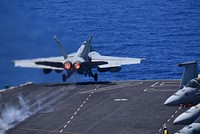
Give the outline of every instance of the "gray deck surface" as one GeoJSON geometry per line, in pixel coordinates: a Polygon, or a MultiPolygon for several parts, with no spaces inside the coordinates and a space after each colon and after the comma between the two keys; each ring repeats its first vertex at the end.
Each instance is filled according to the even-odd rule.
{"type": "Polygon", "coordinates": [[[178,107],[168,107],[163,105],[164,101],[178,89],[179,81],[175,80],[153,80],[151,81],[133,81],[111,82],[87,83],[65,84],[32,84],[28,85],[5,91],[0,93],[1,105],[2,110],[6,103],[13,103],[13,105],[17,105],[17,96],[21,95],[28,104],[31,111],[36,111],[30,117],[19,123],[13,128],[8,130],[6,134],[48,134],[52,133],[63,134],[137,134],[162,134],[162,125],[166,124],[170,134],[176,132],[184,126],[174,126],[172,123],[175,118],[186,110],[178,107]]]}

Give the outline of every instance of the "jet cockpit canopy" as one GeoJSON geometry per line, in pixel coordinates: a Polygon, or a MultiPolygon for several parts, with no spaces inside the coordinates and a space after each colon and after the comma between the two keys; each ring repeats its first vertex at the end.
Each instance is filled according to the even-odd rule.
{"type": "Polygon", "coordinates": [[[199,86],[200,84],[200,78],[198,78],[190,80],[188,84],[187,83],[186,87],[190,87],[194,88],[199,86]]]}

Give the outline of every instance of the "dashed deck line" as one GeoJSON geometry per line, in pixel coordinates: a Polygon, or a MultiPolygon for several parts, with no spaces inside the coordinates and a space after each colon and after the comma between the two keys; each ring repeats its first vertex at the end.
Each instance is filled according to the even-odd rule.
{"type": "Polygon", "coordinates": [[[149,86],[152,87],[156,86],[159,82],[154,83],[153,85],[149,86]]]}
{"type": "Polygon", "coordinates": [[[106,91],[114,89],[118,89],[130,86],[137,86],[143,84],[143,82],[141,82],[137,83],[139,82],[132,84],[133,83],[128,83],[117,85],[107,87],[99,88],[98,89],[94,91],[95,90],[91,90],[80,92],[79,91],[80,94],[85,93],[98,92],[106,91]]]}
{"type": "Polygon", "coordinates": [[[79,107],[78,109],[77,107],[77,109],[70,118],[67,122],[59,132],[62,133],[63,133],[64,130],[70,123],[75,117],[77,114],[81,109],[87,102],[91,97],[93,93],[94,94],[97,89],[98,89],[99,85],[98,84],[94,90],[93,88],[93,90],[88,96],[82,103],[79,107]]]}
{"type": "MultiPolygon", "coordinates": [[[[174,117],[182,107],[180,106],[174,113],[174,114],[170,116],[170,117],[166,122],[166,123],[164,123],[162,127],[157,131],[160,133],[162,131],[164,126],[167,126],[167,123],[169,123],[174,117]]],[[[156,134],[158,134],[157,132],[156,134]]]]}
{"type": "MultiPolygon", "coordinates": [[[[19,129],[33,132],[42,132],[46,133],[44,132],[53,133],[57,133],[59,132],[54,130],[40,129],[35,129],[31,128],[33,129],[29,128],[21,128],[19,129]]],[[[69,134],[79,134],[81,133],[73,132],[64,132],[62,133],[69,134]]]]}

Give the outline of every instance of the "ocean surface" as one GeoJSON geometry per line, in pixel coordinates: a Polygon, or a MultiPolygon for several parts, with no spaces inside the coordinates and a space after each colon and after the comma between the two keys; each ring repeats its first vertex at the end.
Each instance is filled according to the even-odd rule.
{"type": "MultiPolygon", "coordinates": [[[[43,74],[42,70],[36,69],[15,68],[11,60],[20,59],[27,59],[43,57],[60,56],[61,54],[53,38],[55,33],[62,43],[68,54],[77,50],[82,42],[86,40],[93,33],[93,49],[104,55],[119,56],[142,58],[146,58],[142,64],[136,65],[124,66],[120,73],[99,73],[99,81],[137,80],[166,79],[180,79],[183,69],[176,66],[181,62],[186,62],[200,59],[200,0],[125,0],[121,1],[117,0],[29,0],[14,0],[10,1],[6,0],[0,0],[0,19],[0,89],[6,85],[15,86],[30,81],[37,83],[50,82],[62,82],[61,75],[53,72],[49,75],[43,74]]],[[[70,82],[91,81],[94,79],[75,74],[66,81],[70,82]]]]}

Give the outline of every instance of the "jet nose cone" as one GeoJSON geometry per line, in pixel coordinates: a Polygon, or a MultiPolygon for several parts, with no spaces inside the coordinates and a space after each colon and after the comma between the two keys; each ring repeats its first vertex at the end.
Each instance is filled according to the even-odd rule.
{"type": "Polygon", "coordinates": [[[180,115],[174,120],[173,124],[178,125],[176,124],[182,125],[186,125],[192,123],[190,120],[191,117],[192,116],[186,113],[184,113],[180,115]]]}
{"type": "Polygon", "coordinates": [[[175,96],[173,95],[169,97],[164,103],[164,105],[169,106],[175,106],[180,105],[180,97],[179,96],[175,96]]]}

